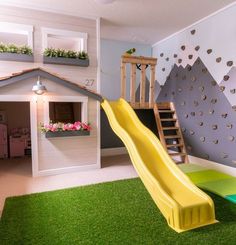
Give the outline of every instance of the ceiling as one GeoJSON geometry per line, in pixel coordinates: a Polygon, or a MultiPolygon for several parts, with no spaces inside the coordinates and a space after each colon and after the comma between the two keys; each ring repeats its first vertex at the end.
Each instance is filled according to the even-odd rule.
{"type": "Polygon", "coordinates": [[[105,5],[96,3],[94,0],[72,0],[68,1],[64,0],[1,0],[1,4],[10,5],[56,12],[78,16],[97,17],[101,17],[101,37],[103,38],[127,41],[139,43],[152,44],[164,38],[209,15],[235,1],[231,0],[116,0],[114,3],[105,5]]]}

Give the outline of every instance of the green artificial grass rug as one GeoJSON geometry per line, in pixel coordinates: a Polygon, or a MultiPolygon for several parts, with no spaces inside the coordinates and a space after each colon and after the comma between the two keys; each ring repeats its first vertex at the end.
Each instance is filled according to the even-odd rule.
{"type": "Polygon", "coordinates": [[[60,244],[64,245],[83,244],[130,244],[134,245],[139,244],[156,244],[160,245],[165,244],[186,244],[190,245],[211,244],[236,244],[236,205],[216,195],[210,194],[215,203],[216,209],[216,215],[220,223],[178,234],[169,227],[140,180],[136,179],[124,180],[56,191],[9,198],[6,201],[2,216],[0,223],[0,244],[32,245],[45,244],[49,245],[60,244]]]}

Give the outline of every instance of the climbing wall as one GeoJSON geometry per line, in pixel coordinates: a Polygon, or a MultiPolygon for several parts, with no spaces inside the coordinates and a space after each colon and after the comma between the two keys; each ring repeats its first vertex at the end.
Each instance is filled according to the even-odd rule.
{"type": "Polygon", "coordinates": [[[219,84],[215,81],[205,65],[203,63],[200,58],[197,58],[192,66],[188,65],[184,68],[175,64],[168,77],[157,99],[158,102],[169,101],[174,101],[187,149],[188,154],[205,159],[213,161],[231,166],[236,167],[236,108],[233,103],[233,98],[236,94],[236,70],[234,66],[219,84]]]}

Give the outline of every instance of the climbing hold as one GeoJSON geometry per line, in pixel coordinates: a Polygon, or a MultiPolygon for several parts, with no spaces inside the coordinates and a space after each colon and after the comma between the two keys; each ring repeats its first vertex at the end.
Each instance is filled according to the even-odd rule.
{"type": "Polygon", "coordinates": [[[188,114],[184,114],[184,117],[187,118],[188,118],[188,114]]]}
{"type": "Polygon", "coordinates": [[[202,95],[201,98],[202,100],[206,100],[207,96],[206,95],[202,95]]]}
{"type": "Polygon", "coordinates": [[[225,118],[229,115],[226,113],[225,113],[221,114],[222,119],[223,118],[225,118]]]}
{"type": "Polygon", "coordinates": [[[196,33],[196,30],[194,29],[189,32],[193,35],[196,33]]]}
{"type": "Polygon", "coordinates": [[[182,59],[178,59],[178,60],[179,65],[182,61],[182,59]]]}
{"type": "Polygon", "coordinates": [[[199,126],[203,126],[203,122],[199,122],[199,126]]]}
{"type": "Polygon", "coordinates": [[[187,103],[184,101],[182,103],[181,101],[181,106],[183,106],[187,103]]]}
{"type": "Polygon", "coordinates": [[[208,49],[207,52],[208,54],[212,53],[212,49],[208,49]]]}
{"type": "Polygon", "coordinates": [[[199,86],[199,89],[202,93],[204,90],[204,86],[199,86]]]}
{"type": "Polygon", "coordinates": [[[228,81],[230,77],[228,76],[230,75],[225,75],[223,78],[224,81],[228,81]]]}
{"type": "Polygon", "coordinates": [[[185,45],[182,45],[181,48],[184,52],[185,49],[185,45]]]}
{"type": "Polygon", "coordinates": [[[229,123],[230,124],[228,124],[225,126],[229,129],[232,129],[233,125],[229,123]]]}
{"type": "Polygon", "coordinates": [[[220,86],[220,90],[222,93],[225,89],[225,86],[220,86]]]}
{"type": "Polygon", "coordinates": [[[174,58],[178,58],[176,57],[179,55],[175,54],[173,56],[174,58]]]}
{"type": "Polygon", "coordinates": [[[199,105],[198,101],[194,101],[194,105],[195,107],[199,105]]]}
{"type": "Polygon", "coordinates": [[[163,57],[164,55],[164,53],[160,53],[160,57],[163,57]]]}
{"type": "Polygon", "coordinates": [[[192,69],[192,67],[188,65],[187,68],[188,71],[191,71],[192,69]]]}
{"type": "Polygon", "coordinates": [[[196,77],[194,76],[193,75],[191,79],[193,82],[196,81],[196,77]]]}
{"type": "Polygon", "coordinates": [[[232,108],[235,112],[236,110],[236,105],[233,105],[232,108]]]}
{"type": "Polygon", "coordinates": [[[203,116],[204,112],[203,114],[203,111],[199,111],[198,115],[199,113],[199,116],[203,116]]]}
{"type": "Polygon", "coordinates": [[[164,97],[167,97],[167,93],[166,94],[165,92],[164,97]]]}
{"type": "Polygon", "coordinates": [[[190,135],[194,135],[196,133],[192,130],[189,131],[190,135]]]}
{"type": "Polygon", "coordinates": [[[210,115],[214,114],[214,110],[212,109],[210,109],[209,112],[209,114],[212,114],[210,115]]]}
{"type": "Polygon", "coordinates": [[[220,142],[217,140],[218,139],[214,140],[213,141],[214,144],[218,144],[220,142]]]}
{"type": "Polygon", "coordinates": [[[203,142],[205,142],[205,137],[200,137],[200,140],[203,142]]]}
{"type": "Polygon", "coordinates": [[[226,159],[224,158],[228,158],[228,154],[227,154],[223,152],[222,154],[221,152],[221,158],[226,159]]]}
{"type": "Polygon", "coordinates": [[[171,78],[169,74],[166,78],[166,80],[169,80],[170,82],[171,78]]]}
{"type": "Polygon", "coordinates": [[[195,112],[191,112],[190,114],[191,116],[195,116],[195,112]]]}
{"type": "Polygon", "coordinates": [[[164,60],[169,61],[169,57],[168,57],[164,60]]]}
{"type": "Polygon", "coordinates": [[[178,88],[178,92],[182,92],[182,88],[178,88]]]}
{"type": "Polygon", "coordinates": [[[232,89],[231,88],[230,93],[235,94],[236,93],[236,89],[232,89]]]}
{"type": "Polygon", "coordinates": [[[219,57],[217,59],[216,57],[216,62],[219,63],[220,63],[222,59],[223,58],[219,57]]]}
{"type": "Polygon", "coordinates": [[[175,92],[173,91],[170,93],[173,95],[175,95],[175,92]]]}
{"type": "Polygon", "coordinates": [[[235,137],[233,136],[228,136],[228,140],[230,141],[234,141],[235,137]]]}
{"type": "Polygon", "coordinates": [[[207,71],[207,68],[203,68],[202,71],[203,73],[207,73],[208,69],[207,71]]]}
{"type": "Polygon", "coordinates": [[[182,131],[183,133],[186,132],[186,128],[182,127],[182,131]]]}
{"type": "Polygon", "coordinates": [[[229,67],[233,65],[233,61],[228,61],[227,63],[227,67],[228,65],[229,67]]]}
{"type": "Polygon", "coordinates": [[[195,49],[195,51],[198,51],[200,48],[200,46],[196,46],[195,49]]]}
{"type": "Polygon", "coordinates": [[[215,130],[217,130],[218,126],[215,124],[216,125],[212,125],[212,129],[215,130]]]}
{"type": "Polygon", "coordinates": [[[191,85],[189,88],[190,92],[191,91],[193,90],[193,86],[191,85]]]}
{"type": "Polygon", "coordinates": [[[217,100],[218,99],[213,98],[212,100],[211,98],[211,103],[214,104],[216,104],[217,100]]]}
{"type": "Polygon", "coordinates": [[[193,58],[193,55],[188,55],[188,58],[191,59],[193,58]]]}
{"type": "Polygon", "coordinates": [[[200,64],[200,60],[198,58],[195,63],[198,65],[200,64]]]}
{"type": "Polygon", "coordinates": [[[165,70],[165,68],[162,68],[163,73],[165,70]]]}
{"type": "Polygon", "coordinates": [[[212,86],[216,86],[217,84],[215,80],[212,80],[211,82],[212,86]]]}

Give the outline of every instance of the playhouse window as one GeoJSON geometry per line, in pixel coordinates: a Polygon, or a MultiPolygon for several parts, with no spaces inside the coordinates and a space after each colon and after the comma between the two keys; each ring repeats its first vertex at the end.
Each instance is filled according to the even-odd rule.
{"type": "Polygon", "coordinates": [[[69,50],[79,51],[83,51],[87,52],[87,42],[88,34],[86,33],[70,31],[57,29],[47,28],[42,28],[43,50],[47,48],[54,48],[58,49],[59,48],[69,50]]]}
{"type": "Polygon", "coordinates": [[[82,110],[82,103],[80,102],[49,102],[49,115],[50,121],[52,121],[54,123],[60,122],[67,123],[73,123],[77,121],[81,121],[82,117],[81,114],[82,110]]]}
{"type": "Polygon", "coordinates": [[[17,45],[26,45],[32,48],[33,50],[33,26],[20,24],[5,22],[0,22],[0,41],[6,44],[13,43],[17,45]]]}

